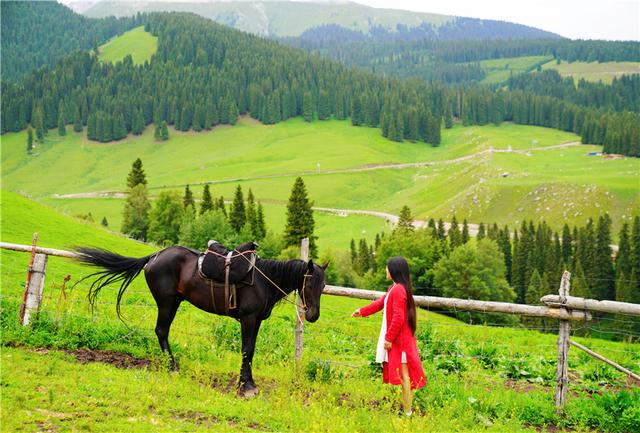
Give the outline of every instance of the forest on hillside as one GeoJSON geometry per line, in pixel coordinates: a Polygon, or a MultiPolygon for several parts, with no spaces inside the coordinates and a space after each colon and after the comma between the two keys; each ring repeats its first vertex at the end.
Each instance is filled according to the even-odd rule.
{"type": "MultiPolygon", "coordinates": [[[[2,91],[5,101],[2,113],[2,132],[24,130],[29,124],[41,141],[48,129],[70,125],[77,131],[86,130],[88,139],[106,142],[141,133],[148,124],[172,125],[179,130],[205,131],[218,124],[234,124],[239,115],[249,115],[265,124],[272,124],[300,115],[307,121],[350,118],[353,125],[380,128],[382,135],[394,141],[420,141],[437,147],[441,140],[441,127],[450,128],[457,120],[466,125],[499,124],[504,121],[555,128],[580,134],[584,143],[601,144],[606,152],[640,157],[640,123],[637,110],[638,76],[624,76],[610,85],[580,83],[573,89],[571,79],[563,79],[552,71],[513,77],[505,87],[492,87],[469,84],[466,80],[482,73],[477,65],[446,64],[432,80],[399,78],[351,68],[310,53],[228,28],[192,14],[176,13],[155,13],[137,17],[128,23],[144,21],[145,29],[158,38],[158,50],[149,63],[134,65],[130,57],[114,64],[101,62],[94,53],[76,51],[63,58],[55,67],[34,70],[19,82],[2,80],[2,91]],[[449,74],[458,85],[449,85],[449,74]]],[[[507,55],[551,53],[562,59],[634,60],[637,56],[637,43],[563,40],[521,41],[420,41],[405,46],[427,47],[430,57],[457,60],[507,55]]],[[[372,45],[362,51],[365,59],[392,58],[399,64],[412,64],[413,51],[395,52],[404,45],[372,45]]],[[[29,20],[23,30],[36,26],[29,20]]]]}

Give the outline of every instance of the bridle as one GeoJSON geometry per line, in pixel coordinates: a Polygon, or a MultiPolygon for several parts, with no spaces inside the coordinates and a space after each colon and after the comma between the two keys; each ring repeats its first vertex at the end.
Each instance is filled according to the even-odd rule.
{"type": "MultiPolygon", "coordinates": [[[[302,309],[305,313],[308,309],[306,302],[306,298],[305,291],[309,278],[313,278],[313,274],[306,271],[303,277],[303,283],[301,289],[298,290],[298,292],[302,301],[302,305],[298,304],[296,301],[292,301],[287,298],[289,294],[282,289],[261,270],[258,266],[254,266],[255,271],[256,270],[268,281],[281,292],[284,294],[283,299],[288,302],[297,307],[296,312],[296,316],[302,324],[302,320],[297,310],[302,309]]],[[[250,260],[243,254],[237,254],[248,261],[250,260]]]]}

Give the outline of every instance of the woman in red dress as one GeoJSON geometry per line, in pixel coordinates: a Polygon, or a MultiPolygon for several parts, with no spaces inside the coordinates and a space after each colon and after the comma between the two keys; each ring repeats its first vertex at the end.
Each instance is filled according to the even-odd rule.
{"type": "Polygon", "coordinates": [[[402,385],[403,403],[404,413],[410,417],[412,413],[413,390],[423,387],[426,383],[418,351],[415,337],[416,321],[416,308],[412,293],[412,286],[407,261],[402,257],[391,257],[387,263],[387,279],[391,279],[393,283],[385,295],[372,303],[355,311],[351,317],[365,317],[384,309],[383,319],[376,354],[376,361],[383,364],[383,382],[395,385],[402,385]]]}

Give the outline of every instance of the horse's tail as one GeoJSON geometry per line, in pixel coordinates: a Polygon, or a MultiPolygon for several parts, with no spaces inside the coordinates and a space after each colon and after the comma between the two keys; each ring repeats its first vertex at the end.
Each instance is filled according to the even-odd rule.
{"type": "Polygon", "coordinates": [[[78,255],[77,260],[85,264],[96,267],[104,268],[105,270],[98,271],[82,278],[76,284],[86,279],[95,278],[90,287],[88,297],[92,310],[94,307],[97,296],[101,289],[107,285],[120,282],[117,298],[116,309],[119,318],[122,319],[120,308],[121,300],[125,291],[132,281],[137,277],[144,267],[155,254],[139,258],[132,258],[123,256],[103,249],[84,247],[76,247],[75,251],[78,255]]]}

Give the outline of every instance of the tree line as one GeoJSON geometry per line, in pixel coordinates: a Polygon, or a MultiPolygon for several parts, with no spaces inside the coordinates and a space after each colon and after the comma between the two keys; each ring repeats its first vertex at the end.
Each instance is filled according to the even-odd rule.
{"type": "Polygon", "coordinates": [[[218,124],[234,124],[240,114],[247,114],[269,125],[296,116],[302,116],[308,121],[350,117],[374,126],[380,126],[384,100],[393,101],[399,113],[408,117],[411,110],[438,118],[442,115],[443,88],[425,83],[404,83],[392,78],[382,78],[363,71],[350,70],[338,64],[277,43],[223,27],[203,18],[188,14],[167,13],[148,15],[146,29],[158,37],[158,50],[149,63],[135,66],[129,56],[117,64],[102,63],[90,53],[77,53],[64,58],[55,68],[36,71],[19,84],[2,82],[5,105],[2,112],[2,132],[23,130],[29,124],[42,133],[58,124],[59,118],[66,124],[80,124],[87,126],[89,139],[106,142],[130,133],[139,134],[146,125],[167,123],[179,130],[206,130],[218,124]]]}
{"type": "Polygon", "coordinates": [[[608,214],[601,215],[596,222],[590,218],[584,226],[570,226],[565,224],[560,232],[552,230],[546,222],[523,221],[520,226],[512,230],[507,226],[480,223],[475,243],[471,243],[467,221],[460,223],[454,215],[447,231],[443,220],[430,219],[426,228],[414,229],[409,209],[405,207],[397,226],[391,234],[378,234],[370,246],[365,239],[352,240],[346,261],[338,259],[339,274],[335,275],[336,283],[376,289],[384,285],[384,269],[386,261],[391,255],[404,255],[409,261],[417,294],[537,304],[543,295],[557,293],[563,270],[571,271],[571,294],[578,297],[625,302],[640,303],[640,216],[635,216],[630,222],[625,221],[620,228],[618,250],[614,253],[612,246],[612,221],[608,214]],[[500,257],[498,262],[493,261],[493,257],[500,257]]]}
{"type": "Polygon", "coordinates": [[[582,79],[576,82],[572,77],[563,77],[555,70],[549,70],[515,75],[509,78],[506,85],[512,90],[518,90],[544,96],[551,96],[584,107],[596,108],[604,112],[608,111],[617,112],[627,111],[640,112],[640,74],[623,75],[619,77],[614,77],[611,84],[589,82],[582,79]]]}
{"type": "Polygon", "coordinates": [[[232,200],[228,207],[223,196],[213,197],[208,183],[204,185],[201,197],[198,204],[190,187],[186,185],[183,193],[176,191],[161,191],[152,203],[149,197],[146,175],[141,161],[138,157],[134,162],[127,178],[127,198],[124,205],[121,232],[135,239],[152,242],[162,246],[181,245],[202,250],[206,249],[209,240],[214,239],[231,248],[249,240],[259,242],[261,254],[266,257],[274,258],[278,257],[293,258],[299,257],[301,239],[306,237],[310,238],[310,257],[317,257],[317,238],[314,234],[313,204],[309,200],[303,180],[299,176],[294,183],[287,207],[287,222],[283,235],[277,235],[267,228],[263,206],[250,189],[245,197],[241,185],[237,186],[232,200]]]}

